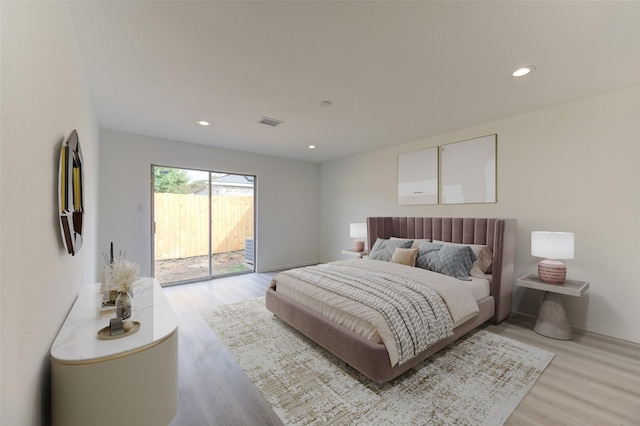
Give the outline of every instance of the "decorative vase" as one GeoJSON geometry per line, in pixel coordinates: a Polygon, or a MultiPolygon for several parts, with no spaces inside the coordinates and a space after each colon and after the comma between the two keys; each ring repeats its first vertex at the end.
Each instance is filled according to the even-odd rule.
{"type": "Polygon", "coordinates": [[[125,320],[131,317],[132,311],[132,296],[128,292],[120,291],[117,298],[115,302],[116,310],[116,317],[125,320]]]}

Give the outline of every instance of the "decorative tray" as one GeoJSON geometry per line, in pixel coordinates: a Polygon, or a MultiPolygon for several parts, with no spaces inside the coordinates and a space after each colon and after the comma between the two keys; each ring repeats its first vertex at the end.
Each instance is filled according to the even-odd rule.
{"type": "Polygon", "coordinates": [[[123,333],[118,335],[112,336],[110,330],[110,326],[107,326],[98,331],[97,338],[101,340],[111,340],[120,338],[128,336],[136,333],[140,328],[141,324],[137,321],[132,321],[133,326],[127,331],[123,333]]]}

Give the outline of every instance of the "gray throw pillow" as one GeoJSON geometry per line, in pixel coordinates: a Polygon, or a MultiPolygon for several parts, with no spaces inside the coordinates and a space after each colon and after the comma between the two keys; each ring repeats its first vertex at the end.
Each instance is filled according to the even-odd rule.
{"type": "Polygon", "coordinates": [[[441,270],[436,272],[465,281],[472,281],[468,274],[471,267],[476,260],[476,256],[471,247],[467,246],[460,247],[445,245],[439,251],[441,266],[440,264],[441,270]]]}
{"type": "Polygon", "coordinates": [[[369,259],[386,261],[390,261],[394,253],[396,247],[401,248],[410,248],[414,240],[402,241],[404,240],[389,240],[377,238],[371,251],[369,255],[369,259]]]}
{"type": "Polygon", "coordinates": [[[435,271],[436,268],[439,269],[440,260],[438,252],[442,247],[442,244],[437,244],[429,242],[421,242],[419,247],[419,251],[418,255],[416,259],[416,267],[429,270],[435,271]]]}
{"type": "Polygon", "coordinates": [[[416,266],[453,277],[466,281],[471,281],[468,272],[476,259],[476,255],[469,246],[463,246],[443,245],[431,243],[425,243],[420,245],[420,251],[416,262],[416,266]]]}

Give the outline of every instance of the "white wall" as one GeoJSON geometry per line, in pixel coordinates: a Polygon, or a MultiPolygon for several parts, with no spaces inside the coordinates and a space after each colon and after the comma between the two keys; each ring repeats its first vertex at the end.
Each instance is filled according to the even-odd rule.
{"type": "MultiPolygon", "coordinates": [[[[516,259],[516,277],[536,272],[537,259],[530,256],[530,231],[535,230],[568,231],[575,233],[575,259],[566,261],[569,278],[590,281],[590,288],[583,298],[565,297],[565,303],[572,324],[577,327],[633,341],[640,342],[640,310],[638,304],[640,289],[637,266],[640,255],[640,113],[640,86],[452,132],[353,157],[322,164],[322,253],[324,261],[340,258],[340,249],[349,246],[348,224],[372,216],[515,217],[518,221],[518,237],[516,259]],[[497,204],[414,206],[397,206],[397,154],[485,135],[498,134],[497,173],[497,204]]],[[[536,291],[518,289],[514,293],[514,310],[534,314],[542,296],[536,291]]]]}
{"type": "Polygon", "coordinates": [[[100,131],[100,159],[99,242],[100,252],[107,251],[112,240],[116,250],[126,250],[128,259],[141,264],[141,274],[149,275],[151,270],[151,193],[150,172],[152,164],[252,175],[257,175],[256,271],[261,272],[314,263],[319,260],[320,188],[320,164],[289,160],[149,137],[105,130],[100,131]]]}
{"type": "Polygon", "coordinates": [[[1,346],[1,387],[0,425],[47,425],[49,418],[49,349],[81,287],[94,279],[96,250],[97,130],[84,75],[76,48],[76,43],[66,5],[46,2],[1,2],[1,96],[0,197],[2,201],[0,230],[1,346]],[[85,236],[83,248],[74,258],[66,253],[60,235],[57,207],[57,177],[60,143],[74,129],[78,130],[85,166],[85,236]]]}

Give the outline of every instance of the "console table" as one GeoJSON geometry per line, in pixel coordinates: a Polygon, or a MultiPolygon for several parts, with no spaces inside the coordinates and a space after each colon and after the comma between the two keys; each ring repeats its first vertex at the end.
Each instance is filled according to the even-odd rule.
{"type": "Polygon", "coordinates": [[[109,325],[109,320],[115,317],[115,311],[99,313],[102,296],[99,292],[99,284],[83,289],[80,293],[51,348],[51,368],[52,424],[62,426],[111,425],[167,425],[176,413],[178,397],[178,328],[177,319],[157,280],[144,277],[134,288],[133,309],[131,320],[140,322],[140,328],[136,333],[112,340],[98,340],[97,335],[99,330],[109,325]]]}
{"type": "Polygon", "coordinates": [[[542,282],[537,275],[531,274],[517,280],[517,284],[522,287],[545,291],[544,297],[537,316],[535,324],[533,329],[539,334],[559,340],[570,340],[574,337],[562,302],[561,295],[565,295],[579,297],[588,289],[590,283],[586,282],[566,279],[563,284],[550,284],[542,282]]]}

